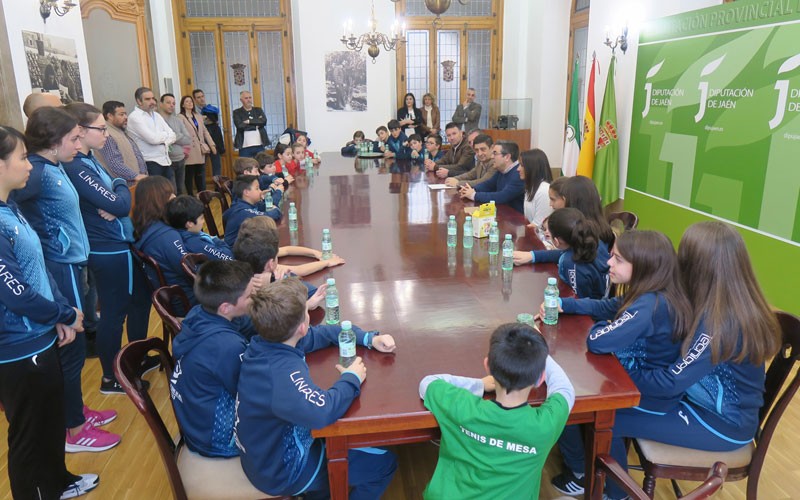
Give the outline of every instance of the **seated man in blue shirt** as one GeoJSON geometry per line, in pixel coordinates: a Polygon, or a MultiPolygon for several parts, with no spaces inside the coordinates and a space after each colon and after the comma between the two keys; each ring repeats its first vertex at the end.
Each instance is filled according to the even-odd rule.
{"type": "Polygon", "coordinates": [[[486,203],[492,200],[497,204],[507,204],[520,213],[524,213],[524,183],[519,175],[519,148],[516,143],[508,141],[499,141],[494,144],[492,153],[496,173],[489,179],[473,187],[469,183],[462,186],[459,191],[461,198],[472,200],[479,204],[486,203]]]}

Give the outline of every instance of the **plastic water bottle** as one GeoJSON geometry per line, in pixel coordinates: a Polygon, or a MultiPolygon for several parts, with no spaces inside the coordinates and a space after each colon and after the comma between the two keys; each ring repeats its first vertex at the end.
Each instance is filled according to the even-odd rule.
{"type": "Polygon", "coordinates": [[[326,291],[326,313],[325,315],[326,323],[330,325],[338,324],[340,316],[339,313],[339,297],[334,278],[328,278],[327,283],[328,287],[326,291]]]}
{"type": "Polygon", "coordinates": [[[274,204],[272,195],[270,190],[267,190],[264,199],[265,204],[265,208],[268,210],[274,208],[274,204]]]}
{"type": "Polygon", "coordinates": [[[332,242],[329,229],[323,229],[322,242],[322,260],[331,258],[333,254],[332,247],[332,242]]]}
{"type": "Polygon", "coordinates": [[[489,246],[488,251],[489,255],[499,255],[499,230],[496,221],[492,221],[489,233],[489,246]]]}
{"type": "Polygon", "coordinates": [[[472,220],[472,216],[466,216],[465,221],[463,228],[463,247],[466,249],[470,249],[473,247],[474,239],[472,233],[473,227],[472,220]]]}
{"type": "Polygon", "coordinates": [[[457,243],[457,226],[456,221],[454,215],[450,215],[447,226],[447,247],[456,247],[457,243]]]}
{"type": "Polygon", "coordinates": [[[288,213],[288,225],[290,231],[298,231],[298,215],[296,206],[294,202],[290,202],[288,213]]]}
{"type": "Polygon", "coordinates": [[[506,234],[505,239],[502,246],[502,259],[501,266],[502,270],[507,271],[513,269],[513,257],[514,245],[511,234],[506,234]]]}
{"type": "Polygon", "coordinates": [[[356,337],[352,330],[352,326],[350,321],[342,321],[341,326],[341,330],[338,337],[339,349],[339,362],[342,366],[347,367],[352,364],[356,357],[356,337]]]}
{"type": "Polygon", "coordinates": [[[548,284],[544,291],[544,308],[545,312],[543,320],[544,324],[551,325],[557,324],[559,312],[559,291],[557,285],[557,279],[551,276],[548,280],[548,284]]]}

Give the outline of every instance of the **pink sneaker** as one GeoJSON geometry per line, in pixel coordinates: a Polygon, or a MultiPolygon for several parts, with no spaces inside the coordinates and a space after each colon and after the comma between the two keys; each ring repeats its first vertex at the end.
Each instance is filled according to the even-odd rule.
{"type": "Polygon", "coordinates": [[[114,410],[93,410],[84,405],[83,410],[83,414],[87,422],[91,423],[95,427],[103,426],[113,421],[117,416],[117,412],[114,410]]]}
{"type": "Polygon", "coordinates": [[[121,440],[120,436],[97,428],[87,422],[78,434],[71,437],[68,430],[66,433],[65,451],[71,453],[87,451],[88,452],[98,452],[107,450],[117,445],[121,440]]]}

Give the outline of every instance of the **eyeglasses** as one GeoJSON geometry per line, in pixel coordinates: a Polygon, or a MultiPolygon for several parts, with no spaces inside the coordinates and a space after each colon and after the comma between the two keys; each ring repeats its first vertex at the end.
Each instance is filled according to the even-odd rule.
{"type": "Polygon", "coordinates": [[[493,151],[492,154],[492,156],[504,156],[508,154],[508,153],[499,152],[495,151],[493,151]]]}
{"type": "Polygon", "coordinates": [[[81,126],[86,129],[91,129],[100,131],[103,134],[107,134],[108,132],[108,127],[106,126],[101,127],[89,126],[81,126]]]}

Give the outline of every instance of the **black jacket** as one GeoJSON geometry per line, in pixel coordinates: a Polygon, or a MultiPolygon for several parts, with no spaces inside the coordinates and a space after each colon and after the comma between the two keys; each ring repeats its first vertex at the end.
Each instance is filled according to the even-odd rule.
{"type": "Polygon", "coordinates": [[[258,130],[260,134],[263,147],[269,146],[270,142],[265,129],[267,121],[266,115],[262,109],[258,107],[253,107],[250,111],[246,111],[243,106],[233,111],[233,118],[236,129],[236,134],[234,142],[234,148],[237,149],[241,148],[244,141],[244,131],[258,130]],[[243,123],[247,120],[249,120],[248,124],[243,123]]]}

